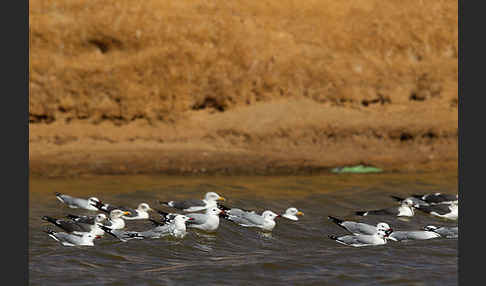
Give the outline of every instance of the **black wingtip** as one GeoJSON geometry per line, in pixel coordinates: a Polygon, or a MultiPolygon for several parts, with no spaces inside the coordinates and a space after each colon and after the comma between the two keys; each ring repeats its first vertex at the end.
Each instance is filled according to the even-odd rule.
{"type": "Polygon", "coordinates": [[[75,215],[71,214],[67,214],[66,217],[67,218],[74,220],[80,218],[80,216],[75,215]]]}
{"type": "Polygon", "coordinates": [[[55,192],[56,197],[57,196],[61,196],[62,194],[58,192],[55,192]]]}
{"type": "Polygon", "coordinates": [[[44,231],[45,233],[50,234],[54,234],[54,231],[50,228],[46,228],[44,231]]]}
{"type": "Polygon", "coordinates": [[[328,215],[328,219],[335,223],[339,225],[344,221],[335,217],[329,216],[328,215]]]}
{"type": "Polygon", "coordinates": [[[111,231],[112,231],[112,229],[104,225],[99,225],[100,228],[106,232],[112,235],[113,235],[111,231]]]}
{"type": "Polygon", "coordinates": [[[56,219],[48,216],[42,216],[41,219],[52,223],[56,224],[56,219]]]}
{"type": "Polygon", "coordinates": [[[156,226],[161,226],[165,224],[163,222],[159,222],[151,218],[149,218],[149,222],[150,221],[156,226]]]}
{"type": "Polygon", "coordinates": [[[217,203],[217,207],[222,210],[225,211],[227,211],[231,209],[219,203],[217,203]]]}
{"type": "Polygon", "coordinates": [[[390,197],[394,199],[399,202],[400,202],[404,200],[403,198],[397,196],[391,195],[390,197]]]}
{"type": "Polygon", "coordinates": [[[411,196],[417,198],[419,199],[423,199],[421,198],[425,195],[421,194],[415,194],[411,196]]]}
{"type": "Polygon", "coordinates": [[[367,211],[357,211],[356,210],[355,215],[362,216],[366,216],[367,215],[367,211]]]}
{"type": "Polygon", "coordinates": [[[328,235],[328,239],[329,238],[333,240],[337,240],[339,238],[337,236],[333,235],[328,235]]]}

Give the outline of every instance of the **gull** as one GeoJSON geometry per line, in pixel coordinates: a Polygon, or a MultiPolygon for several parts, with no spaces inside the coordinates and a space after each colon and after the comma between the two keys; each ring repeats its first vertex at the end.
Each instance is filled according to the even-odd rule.
{"type": "Polygon", "coordinates": [[[94,244],[93,242],[96,237],[95,235],[89,232],[79,233],[54,232],[54,231],[50,229],[46,229],[45,232],[56,241],[61,242],[62,245],[67,246],[75,246],[79,245],[84,246],[93,246],[94,244]]]}
{"type": "Polygon", "coordinates": [[[406,216],[410,217],[414,215],[414,206],[418,206],[417,205],[413,203],[413,201],[409,199],[404,199],[399,206],[383,209],[377,210],[363,211],[359,211],[355,212],[355,214],[360,216],[375,215],[387,215],[402,216],[406,216]]]}
{"type": "MultiPolygon", "coordinates": [[[[378,223],[376,227],[372,225],[350,221],[344,221],[334,217],[329,216],[328,218],[339,226],[345,229],[349,232],[355,235],[361,234],[368,235],[374,234],[379,229],[387,230],[391,229],[387,223],[378,223]]],[[[429,231],[392,231],[387,238],[391,240],[397,241],[408,240],[422,240],[436,238],[440,237],[439,235],[433,232],[429,231]]]]}
{"type": "Polygon", "coordinates": [[[140,232],[132,231],[114,230],[106,226],[102,226],[103,230],[111,235],[124,242],[133,239],[159,238],[165,236],[172,236],[178,238],[183,238],[187,233],[186,226],[186,222],[193,219],[183,215],[176,215],[174,219],[169,223],[160,223],[152,219],[150,219],[156,226],[155,228],[145,231],[140,232]]]}
{"type": "Polygon", "coordinates": [[[106,222],[103,225],[108,227],[112,229],[123,229],[125,226],[125,222],[123,218],[126,215],[130,215],[130,212],[117,209],[110,211],[110,215],[106,222]]]}
{"type": "Polygon", "coordinates": [[[376,233],[378,228],[385,230],[391,229],[389,225],[386,223],[382,223],[384,222],[379,223],[375,226],[364,223],[362,223],[351,221],[346,221],[330,216],[329,215],[328,219],[349,232],[355,235],[361,234],[368,235],[372,235],[376,233]]]}
{"type": "Polygon", "coordinates": [[[235,208],[234,208],[229,211],[225,211],[223,217],[242,226],[247,227],[257,227],[267,231],[272,231],[276,224],[275,219],[276,218],[281,216],[269,210],[264,211],[260,216],[254,212],[249,212],[235,208]]]}
{"type": "Polygon", "coordinates": [[[209,208],[217,207],[217,201],[222,201],[226,200],[215,192],[208,192],[202,200],[197,199],[193,199],[180,201],[175,201],[161,202],[159,203],[185,212],[195,212],[205,210],[209,208]]]}
{"type": "Polygon", "coordinates": [[[206,209],[206,213],[203,214],[197,213],[186,214],[186,216],[193,219],[188,222],[187,228],[194,228],[210,232],[214,231],[218,228],[220,220],[219,215],[225,212],[215,207],[213,208],[206,209]]]}
{"type": "Polygon", "coordinates": [[[447,194],[439,193],[434,193],[430,194],[426,194],[412,195],[414,197],[426,202],[430,204],[446,204],[457,203],[458,201],[458,195],[447,194]]]}
{"type": "Polygon", "coordinates": [[[457,220],[458,218],[458,204],[456,203],[453,203],[449,204],[438,204],[427,206],[418,206],[417,209],[424,212],[434,216],[453,220],[457,220]]]}
{"type": "Polygon", "coordinates": [[[80,208],[88,210],[96,211],[98,210],[97,208],[92,205],[100,202],[100,200],[99,199],[95,197],[91,197],[87,199],[78,198],[56,192],[55,194],[57,199],[71,208],[80,208]]]}
{"type": "Polygon", "coordinates": [[[356,247],[368,246],[373,245],[383,245],[387,243],[388,236],[394,231],[391,228],[387,229],[381,228],[377,228],[376,233],[369,235],[363,234],[351,235],[347,235],[339,237],[332,235],[328,237],[342,244],[351,246],[356,247]]]}
{"type": "Polygon", "coordinates": [[[452,227],[444,227],[446,226],[438,227],[430,225],[424,227],[424,230],[434,232],[438,234],[442,237],[447,238],[458,238],[458,226],[452,227]]]}
{"type": "Polygon", "coordinates": [[[68,233],[74,233],[78,234],[86,232],[90,232],[96,236],[101,236],[105,233],[99,228],[99,224],[107,218],[104,214],[100,214],[95,217],[91,220],[77,221],[67,220],[63,220],[54,218],[47,216],[43,216],[42,219],[49,222],[54,224],[68,233]]]}
{"type": "Polygon", "coordinates": [[[298,209],[294,207],[291,207],[287,209],[284,214],[283,214],[280,216],[290,220],[297,221],[300,219],[296,216],[303,216],[304,214],[303,212],[298,210],[298,209]]]}
{"type": "Polygon", "coordinates": [[[136,209],[127,208],[122,206],[118,207],[110,204],[106,204],[99,202],[98,202],[93,205],[97,208],[97,209],[107,213],[109,213],[113,210],[118,209],[124,211],[130,212],[130,214],[128,215],[124,215],[123,218],[127,220],[146,219],[150,217],[148,211],[153,211],[153,209],[146,203],[140,203],[136,209]]]}

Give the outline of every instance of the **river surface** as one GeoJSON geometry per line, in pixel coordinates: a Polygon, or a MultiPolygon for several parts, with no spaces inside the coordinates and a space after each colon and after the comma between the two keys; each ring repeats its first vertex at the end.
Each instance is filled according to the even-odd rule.
{"type": "MultiPolygon", "coordinates": [[[[390,242],[386,245],[356,248],[338,244],[327,235],[346,235],[346,231],[327,220],[328,215],[374,224],[381,221],[386,222],[395,230],[419,230],[427,224],[455,226],[457,222],[435,218],[419,212],[409,219],[381,216],[356,217],[352,211],[389,207],[397,204],[389,195],[405,196],[417,193],[443,192],[457,194],[457,173],[435,174],[370,174],[352,175],[342,174],[288,177],[194,177],[160,176],[109,176],[63,179],[31,178],[29,205],[29,285],[230,285],[458,285],[458,239],[437,239],[422,241],[390,242]],[[39,219],[44,215],[60,218],[68,214],[95,214],[91,211],[68,208],[55,198],[54,191],[81,197],[95,196],[111,204],[135,207],[141,202],[147,202],[152,207],[167,211],[175,211],[155,203],[159,200],[164,201],[191,198],[202,198],[207,191],[214,191],[226,198],[225,205],[255,210],[260,213],[267,209],[280,213],[292,205],[305,213],[297,222],[277,217],[277,225],[270,234],[251,228],[245,228],[223,220],[215,234],[191,230],[183,240],[167,238],[121,242],[108,235],[96,240],[93,247],[65,247],[49,237],[43,230],[48,226],[57,231],[57,227],[39,219]]],[[[147,220],[127,221],[127,230],[145,230],[153,227],[147,220]]],[[[158,219],[157,214],[151,216],[158,219]]]]}

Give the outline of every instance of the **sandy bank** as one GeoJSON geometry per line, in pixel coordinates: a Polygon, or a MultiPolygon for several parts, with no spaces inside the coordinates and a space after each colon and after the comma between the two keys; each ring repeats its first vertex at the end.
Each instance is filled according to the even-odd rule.
{"type": "Polygon", "coordinates": [[[399,171],[454,170],[457,166],[457,56],[458,50],[457,1],[304,1],[232,1],[212,0],[203,2],[143,0],[90,1],[32,0],[29,5],[31,32],[29,126],[29,148],[31,174],[57,176],[93,173],[117,174],[132,173],[194,173],[257,174],[321,172],[331,167],[361,162],[399,171]]]}

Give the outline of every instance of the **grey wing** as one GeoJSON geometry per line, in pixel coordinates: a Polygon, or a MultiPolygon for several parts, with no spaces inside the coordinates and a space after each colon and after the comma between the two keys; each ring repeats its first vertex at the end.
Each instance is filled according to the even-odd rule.
{"type": "Polygon", "coordinates": [[[185,215],[187,216],[194,219],[190,221],[187,221],[188,224],[194,224],[198,225],[199,224],[203,224],[207,222],[208,216],[205,214],[201,214],[196,213],[192,214],[189,214],[185,215]]]}
{"type": "Polygon", "coordinates": [[[439,193],[435,193],[437,194],[430,194],[425,196],[426,201],[430,203],[440,203],[452,201],[456,201],[457,199],[458,198],[454,195],[451,195],[439,193]]]}
{"type": "Polygon", "coordinates": [[[368,211],[368,216],[369,214],[378,215],[397,215],[399,214],[398,207],[392,207],[390,208],[382,209],[378,210],[374,210],[368,211]]]}
{"type": "Polygon", "coordinates": [[[438,234],[428,231],[394,231],[389,237],[393,239],[394,240],[400,241],[405,240],[421,240],[433,238],[438,237],[438,234]]]}
{"type": "Polygon", "coordinates": [[[361,244],[363,243],[359,236],[353,235],[345,235],[347,236],[338,237],[336,240],[345,244],[350,245],[361,244]]]}
{"type": "Polygon", "coordinates": [[[344,221],[341,225],[347,230],[352,233],[355,234],[366,234],[370,235],[376,233],[376,226],[371,225],[363,223],[359,223],[350,221],[344,221]]]}
{"type": "Polygon", "coordinates": [[[119,239],[123,241],[124,241],[132,239],[139,237],[139,233],[135,231],[131,231],[115,230],[111,230],[111,233],[119,239]]]}
{"type": "Polygon", "coordinates": [[[63,194],[59,194],[55,196],[58,197],[59,200],[68,205],[79,205],[82,201],[82,199],[77,198],[67,195],[63,194]]]}
{"type": "Polygon", "coordinates": [[[82,232],[87,232],[91,231],[91,226],[87,224],[83,223],[80,223],[71,221],[67,221],[57,220],[56,223],[56,225],[68,232],[70,233],[75,231],[82,232]]]}
{"type": "Polygon", "coordinates": [[[173,207],[177,209],[187,209],[191,207],[202,207],[206,206],[206,204],[203,200],[195,199],[189,199],[191,200],[177,201],[173,201],[172,206],[173,207]]]}
{"type": "Polygon", "coordinates": [[[435,232],[444,237],[449,238],[457,238],[458,236],[458,227],[453,227],[449,228],[445,227],[442,227],[435,230],[435,232]]]}
{"type": "Polygon", "coordinates": [[[253,223],[247,218],[248,212],[246,212],[240,209],[234,208],[229,211],[226,212],[227,216],[228,219],[236,223],[244,225],[252,225],[253,223]]]}
{"type": "Polygon", "coordinates": [[[425,212],[429,213],[434,212],[438,213],[440,215],[444,215],[450,212],[451,212],[449,205],[439,204],[437,205],[423,206],[419,206],[418,209],[425,212]]]}
{"type": "Polygon", "coordinates": [[[159,226],[153,229],[141,232],[138,233],[138,235],[143,237],[146,238],[156,238],[169,232],[170,228],[169,229],[169,225],[162,225],[164,226],[159,226]]]}
{"type": "Polygon", "coordinates": [[[243,212],[242,218],[251,224],[256,225],[263,225],[265,222],[264,218],[262,216],[252,212],[243,212]]]}
{"type": "Polygon", "coordinates": [[[81,216],[72,220],[79,223],[89,224],[90,225],[94,225],[96,216],[81,216]]]}

